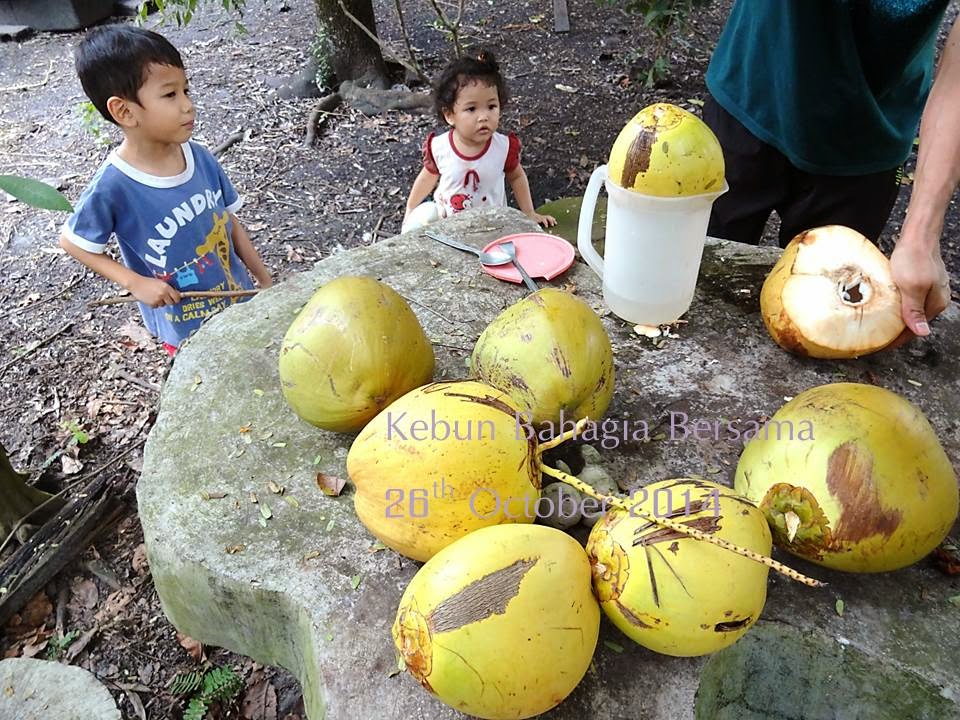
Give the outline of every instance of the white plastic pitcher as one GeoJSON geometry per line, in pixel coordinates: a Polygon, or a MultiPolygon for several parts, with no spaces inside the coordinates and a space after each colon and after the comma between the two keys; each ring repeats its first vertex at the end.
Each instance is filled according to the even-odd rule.
{"type": "Polygon", "coordinates": [[[588,264],[602,279],[604,301],[614,314],[635,324],[656,325],[673,322],[689,309],[694,295],[713,201],[728,190],[727,184],[717,192],[685,197],[657,197],[625,189],[610,181],[607,165],[601,165],[592,172],[581,206],[578,229],[578,249],[588,264]],[[605,237],[605,257],[601,258],[592,245],[592,224],[601,181],[605,186],[608,196],[605,237]]]}

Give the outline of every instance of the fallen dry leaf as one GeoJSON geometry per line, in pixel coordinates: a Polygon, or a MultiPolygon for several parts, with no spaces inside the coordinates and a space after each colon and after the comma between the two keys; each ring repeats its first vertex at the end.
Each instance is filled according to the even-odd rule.
{"type": "Polygon", "coordinates": [[[147,716],[145,708],[138,694],[131,690],[125,689],[124,691],[139,720],[147,720],[147,716]]]}
{"type": "Polygon", "coordinates": [[[960,575],[960,550],[951,545],[945,543],[934,550],[932,557],[935,567],[944,574],[951,575],[960,575]]]}
{"type": "Polygon", "coordinates": [[[102,608],[95,614],[94,618],[97,623],[102,624],[107,620],[115,616],[125,607],[130,603],[133,598],[135,591],[131,588],[124,588],[109,595],[102,608]]]}
{"type": "Polygon", "coordinates": [[[154,342],[153,338],[150,334],[140,323],[133,320],[130,320],[119,328],[119,332],[121,336],[130,340],[134,346],[141,348],[149,348],[153,347],[154,342]]]}
{"type": "Polygon", "coordinates": [[[62,467],[64,475],[72,475],[80,472],[83,467],[83,463],[69,455],[65,454],[61,456],[62,467]]]}
{"type": "Polygon", "coordinates": [[[183,634],[178,631],[176,635],[178,642],[196,662],[201,662],[204,658],[204,651],[202,643],[183,634]]]}
{"type": "Polygon", "coordinates": [[[131,564],[134,571],[139,575],[146,574],[150,570],[145,548],[145,544],[141,543],[135,549],[132,557],[131,564]]]}
{"type": "Polygon", "coordinates": [[[325,473],[319,472],[316,479],[317,484],[324,493],[329,496],[338,496],[345,485],[345,479],[334,476],[325,475],[325,473]]]}
{"type": "Polygon", "coordinates": [[[12,618],[7,629],[12,630],[13,634],[21,634],[26,631],[30,631],[43,624],[53,611],[53,604],[45,593],[41,591],[34,595],[22,610],[12,618]]]}
{"type": "Polygon", "coordinates": [[[90,609],[96,606],[99,600],[99,591],[95,583],[90,578],[76,578],[71,584],[71,592],[78,602],[85,608],[90,609]]]}
{"type": "Polygon", "coordinates": [[[66,662],[70,663],[84,651],[98,631],[98,627],[95,625],[80,635],[69,647],[64,654],[64,658],[66,662]]]}
{"type": "Polygon", "coordinates": [[[241,703],[241,717],[245,720],[277,720],[277,695],[274,686],[262,675],[262,671],[258,671],[254,675],[241,703]]]}

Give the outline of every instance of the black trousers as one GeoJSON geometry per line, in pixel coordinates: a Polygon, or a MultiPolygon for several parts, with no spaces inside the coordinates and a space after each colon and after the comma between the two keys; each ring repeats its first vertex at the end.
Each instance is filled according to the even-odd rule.
{"type": "Polygon", "coordinates": [[[838,176],[811,174],[798,169],[778,150],[756,138],[710,96],[704,107],[703,118],[717,136],[723,149],[729,191],[714,201],[708,232],[709,236],[758,245],[770,213],[775,210],[781,219],[779,243],[782,248],[800,232],[823,225],[838,224],[851,227],[876,243],[889,217],[899,192],[902,167],[863,176],[838,176]]]}

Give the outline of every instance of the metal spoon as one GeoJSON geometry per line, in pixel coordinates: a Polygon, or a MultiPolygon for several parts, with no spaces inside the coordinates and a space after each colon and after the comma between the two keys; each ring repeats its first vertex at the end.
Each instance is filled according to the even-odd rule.
{"type": "Polygon", "coordinates": [[[482,251],[472,246],[456,241],[451,238],[432,231],[423,231],[427,237],[452,247],[472,253],[478,256],[482,264],[494,266],[506,264],[512,262],[511,256],[504,252],[490,253],[482,251]]]}
{"type": "Polygon", "coordinates": [[[540,289],[524,269],[517,259],[515,247],[513,241],[507,241],[499,244],[497,247],[502,250],[508,255],[512,262],[519,272],[525,284],[531,291],[536,292],[540,289]]]}

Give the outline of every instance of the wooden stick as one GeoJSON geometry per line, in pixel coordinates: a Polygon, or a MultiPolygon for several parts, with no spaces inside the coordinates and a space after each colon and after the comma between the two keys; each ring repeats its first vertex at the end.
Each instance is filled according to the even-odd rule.
{"type": "MultiPolygon", "coordinates": [[[[259,290],[253,289],[251,290],[219,291],[186,291],[180,293],[181,298],[223,298],[252,296],[257,294],[259,290]]],[[[115,296],[87,303],[87,307],[93,307],[136,302],[137,298],[132,295],[126,294],[125,295],[115,296]]]]}
{"type": "MultiPolygon", "coordinates": [[[[669,528],[685,536],[712,544],[762,564],[794,580],[811,587],[824,587],[826,583],[816,580],[761,554],[674,520],[643,511],[636,504],[632,505],[625,500],[599,493],[593,488],[576,477],[541,463],[542,472],[570,485],[579,491],[597,500],[624,510],[635,516],[657,525],[669,528]]],[[[579,421],[574,429],[566,432],[539,446],[538,453],[542,455],[545,451],[580,433],[589,420],[584,418],[579,421]]]]}

